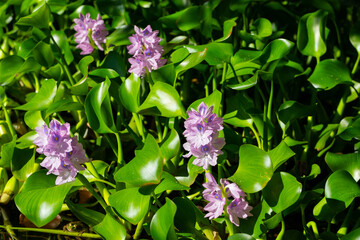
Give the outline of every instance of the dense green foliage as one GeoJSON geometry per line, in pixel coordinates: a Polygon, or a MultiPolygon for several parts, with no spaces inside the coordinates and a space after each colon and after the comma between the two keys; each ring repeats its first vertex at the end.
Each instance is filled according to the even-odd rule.
{"type": "Polygon", "coordinates": [[[360,48],[360,2],[353,0],[256,1],[246,0],[191,0],[116,1],[56,0],[38,1],[0,0],[0,182],[3,235],[22,238],[41,234],[19,224],[18,215],[23,214],[38,227],[46,225],[59,214],[63,218],[58,229],[46,230],[40,229],[42,236],[57,240],[56,235],[76,236],[67,230],[72,226],[86,238],[123,239],[247,239],[302,239],[351,240],[360,238],[360,155],[359,72],[360,48]],[[224,130],[219,134],[227,140],[217,166],[210,169],[216,179],[227,178],[246,192],[253,216],[240,220],[240,227],[228,225],[224,216],[208,221],[202,208],[207,204],[203,197],[204,170],[192,164],[193,159],[184,158],[184,121],[187,117],[186,111],[196,107],[202,102],[214,107],[214,112],[224,120],[224,130]],[[38,165],[45,157],[37,153],[33,141],[36,137],[35,128],[49,122],[54,118],[71,124],[71,130],[83,145],[88,157],[92,159],[74,182],[55,186],[55,175],[48,174],[38,165]],[[159,32],[167,64],[142,78],[127,72],[130,67],[126,46],[130,44],[128,37],[134,33],[134,25],[144,28],[148,25],[159,32]],[[104,51],[96,51],[85,57],[75,48],[73,19],[90,12],[92,19],[101,14],[109,33],[104,51]],[[79,191],[87,188],[93,196],[84,203],[80,201],[79,191]]]}

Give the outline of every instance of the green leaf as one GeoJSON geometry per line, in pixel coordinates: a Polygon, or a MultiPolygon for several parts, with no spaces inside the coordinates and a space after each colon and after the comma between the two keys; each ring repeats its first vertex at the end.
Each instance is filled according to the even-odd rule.
{"type": "Polygon", "coordinates": [[[64,13],[67,8],[67,1],[65,0],[48,0],[47,3],[48,4],[50,9],[52,13],[57,13],[55,14],[62,15],[64,13]]]}
{"type": "Polygon", "coordinates": [[[162,67],[152,71],[151,73],[151,77],[154,82],[160,81],[166,83],[167,83],[173,86],[175,85],[176,77],[174,64],[167,64],[162,67]]]}
{"type": "Polygon", "coordinates": [[[119,77],[119,75],[116,71],[112,69],[98,68],[94,70],[89,73],[90,76],[95,76],[103,78],[108,77],[109,79],[113,79],[114,78],[119,77]]]}
{"type": "Polygon", "coordinates": [[[153,184],[157,184],[161,181],[161,177],[163,166],[163,158],[160,151],[159,147],[154,138],[151,134],[148,134],[146,138],[144,146],[142,149],[135,152],[135,157],[128,163],[117,171],[114,177],[115,180],[119,182],[124,182],[131,185],[136,186],[141,186],[153,184]]]}
{"type": "Polygon", "coordinates": [[[167,239],[171,240],[173,239],[177,239],[176,234],[174,228],[174,218],[176,211],[177,207],[176,206],[170,199],[166,198],[166,204],[164,205],[156,212],[151,221],[150,228],[151,235],[154,240],[163,240],[167,239]]]}
{"type": "Polygon", "coordinates": [[[231,84],[225,85],[228,87],[234,90],[245,90],[250,88],[254,86],[258,83],[258,72],[256,72],[253,76],[241,83],[235,84],[231,84]]]}
{"type": "Polygon", "coordinates": [[[20,57],[15,55],[12,55],[1,60],[0,63],[0,86],[8,85],[12,83],[15,79],[16,74],[20,72],[21,68],[24,64],[24,60],[20,57]]]}
{"type": "Polygon", "coordinates": [[[74,85],[70,88],[72,94],[77,95],[87,95],[88,91],[88,85],[87,81],[88,75],[88,70],[89,66],[94,60],[95,59],[91,56],[84,56],[80,61],[78,65],[79,65],[80,72],[82,73],[83,77],[74,85]]]}
{"type": "MultiPolygon", "coordinates": [[[[21,149],[28,148],[33,145],[34,145],[33,142],[37,137],[38,136],[36,132],[37,131],[30,131],[28,132],[16,140],[17,144],[16,147],[21,149]]],[[[1,163],[0,165],[1,167],[1,163]]]]}
{"type": "Polygon", "coordinates": [[[360,236],[360,227],[358,228],[357,228],[346,235],[342,237],[341,236],[341,240],[358,240],[360,236]]]}
{"type": "Polygon", "coordinates": [[[191,68],[192,68],[202,62],[205,58],[207,53],[207,49],[205,48],[203,51],[199,52],[192,53],[181,62],[180,64],[175,67],[176,76],[177,76],[181,73],[191,68]]]}
{"type": "Polygon", "coordinates": [[[337,135],[338,135],[343,139],[347,141],[351,141],[354,137],[354,139],[359,139],[360,137],[360,118],[354,117],[347,117],[343,119],[342,119],[339,125],[339,130],[338,128],[337,135]]]}
{"type": "Polygon", "coordinates": [[[138,110],[139,114],[160,116],[167,117],[176,117],[180,116],[184,118],[186,115],[185,110],[180,99],[180,97],[176,89],[168,84],[161,82],[156,82],[152,87],[149,94],[145,100],[141,105],[138,110]]]}
{"type": "Polygon", "coordinates": [[[350,173],[344,170],[338,170],[333,173],[330,176],[327,180],[325,186],[325,197],[327,198],[327,202],[331,204],[330,200],[335,200],[337,204],[341,204],[341,206],[348,207],[355,197],[360,197],[360,187],[353,178],[350,173]]]}
{"type": "Polygon", "coordinates": [[[298,182],[294,176],[288,173],[284,172],[276,172],[273,176],[263,191],[263,195],[265,200],[269,205],[276,213],[280,213],[295,203],[299,198],[301,193],[302,187],[301,183],[298,182]]]}
{"type": "Polygon", "coordinates": [[[195,181],[198,175],[204,172],[204,169],[201,167],[197,166],[191,163],[194,161],[195,157],[192,156],[188,162],[187,166],[188,176],[176,176],[176,178],[180,184],[190,187],[195,181]]]}
{"type": "Polygon", "coordinates": [[[48,175],[46,170],[42,170],[32,174],[25,182],[20,193],[16,195],[15,199],[15,203],[20,212],[24,214],[27,218],[37,226],[40,227],[45,225],[51,221],[60,213],[63,202],[67,194],[72,186],[72,183],[67,183],[60,185],[55,185],[56,176],[52,174],[48,175]]]}
{"type": "Polygon", "coordinates": [[[150,201],[150,195],[145,195],[140,192],[138,188],[127,188],[110,195],[109,200],[110,205],[114,208],[119,215],[134,225],[138,224],[141,220],[148,212],[149,205],[150,201]]]}
{"type": "Polygon", "coordinates": [[[106,215],[102,221],[98,224],[93,227],[95,231],[105,239],[121,240],[125,240],[127,235],[125,227],[121,224],[109,214],[106,214],[106,215]]]}
{"type": "Polygon", "coordinates": [[[183,60],[190,54],[188,49],[184,47],[181,47],[176,50],[170,55],[170,59],[172,63],[177,63],[182,61],[183,60]]]}
{"type": "Polygon", "coordinates": [[[36,127],[41,126],[45,123],[42,117],[41,112],[42,111],[29,111],[25,113],[24,117],[24,121],[27,126],[32,129],[34,129],[36,127]]]}
{"type": "Polygon", "coordinates": [[[227,240],[254,240],[256,239],[251,236],[247,234],[243,233],[238,233],[236,234],[235,234],[229,237],[227,240]]]}
{"type": "Polygon", "coordinates": [[[313,56],[319,58],[327,51],[326,44],[326,38],[327,34],[326,23],[328,13],[323,10],[318,10],[318,11],[311,13],[306,14],[302,16],[299,22],[297,37],[297,46],[300,52],[304,55],[309,56],[313,56]]]}
{"type": "Polygon", "coordinates": [[[35,168],[35,153],[34,149],[21,149],[15,148],[14,151],[11,163],[11,171],[13,175],[14,176],[20,181],[24,181],[34,172],[35,168]]]}
{"type": "Polygon", "coordinates": [[[110,35],[106,37],[106,45],[108,46],[112,45],[117,46],[129,45],[132,43],[129,41],[129,37],[133,32],[133,28],[127,25],[123,26],[121,26],[110,34],[110,35]]]}
{"type": "Polygon", "coordinates": [[[253,25],[256,31],[256,35],[262,38],[267,37],[272,35],[272,24],[268,19],[264,18],[259,18],[254,21],[253,25]]]}
{"type": "Polygon", "coordinates": [[[224,62],[229,63],[231,58],[233,55],[233,49],[232,44],[228,43],[222,43],[212,42],[212,43],[204,45],[200,45],[194,46],[190,45],[185,47],[190,53],[199,52],[201,52],[207,49],[206,55],[204,60],[210,65],[212,65],[223,64],[224,62]]]}
{"type": "Polygon", "coordinates": [[[178,27],[181,31],[188,31],[192,29],[198,28],[200,27],[200,23],[202,19],[203,15],[202,8],[198,6],[191,6],[193,7],[189,7],[182,11],[181,10],[182,13],[177,20],[176,23],[178,27]]]}
{"type": "Polygon", "coordinates": [[[47,4],[44,2],[43,4],[34,10],[34,12],[27,16],[23,17],[18,20],[16,24],[22,26],[30,26],[40,28],[48,28],[49,26],[50,14],[50,10],[47,4]]]}
{"type": "Polygon", "coordinates": [[[96,85],[88,94],[85,100],[85,112],[87,116],[89,124],[93,130],[99,133],[112,133],[117,132],[114,122],[113,117],[110,100],[109,93],[110,81],[107,77],[104,82],[96,85]]]}
{"type": "Polygon", "coordinates": [[[165,171],[164,171],[161,176],[162,180],[160,184],[154,189],[155,194],[159,194],[165,191],[170,190],[174,190],[178,191],[185,190],[189,190],[190,188],[186,186],[179,183],[176,178],[169,173],[165,171]]]}
{"type": "Polygon", "coordinates": [[[232,33],[234,28],[237,24],[236,22],[236,18],[232,19],[231,19],[224,21],[223,32],[223,36],[215,41],[216,42],[220,42],[224,41],[230,37],[232,33]]]}
{"type": "MultiPolygon", "coordinates": [[[[65,60],[68,65],[74,60],[74,57],[70,48],[70,45],[66,35],[64,31],[54,31],[51,33],[54,39],[61,50],[61,52],[64,56],[65,60]]],[[[66,5],[66,0],[65,3],[66,5]]]]}
{"type": "Polygon", "coordinates": [[[10,166],[13,156],[14,151],[16,144],[16,138],[14,138],[9,142],[5,143],[1,145],[0,150],[0,167],[6,168],[10,168],[10,166]]]}
{"type": "Polygon", "coordinates": [[[43,110],[47,109],[51,104],[52,103],[55,96],[56,95],[57,87],[56,81],[52,79],[48,79],[48,80],[43,81],[38,93],[27,103],[23,105],[17,107],[14,109],[30,111],[43,110]]]}
{"type": "Polygon", "coordinates": [[[296,154],[288,147],[288,146],[283,140],[280,144],[269,152],[269,155],[273,165],[273,170],[275,171],[276,169],[290,158],[296,154]]]}
{"type": "Polygon", "coordinates": [[[321,89],[328,90],[334,87],[339,84],[352,84],[352,81],[349,70],[345,64],[336,60],[332,59],[327,59],[322,61],[316,66],[314,71],[309,78],[310,83],[317,89],[321,89]]]}
{"type": "MultiPolygon", "coordinates": [[[[33,50],[37,43],[33,38],[28,38],[30,39],[27,39],[22,43],[21,44],[18,51],[17,56],[19,56],[25,59],[29,57],[31,54],[33,50]]],[[[17,55],[12,55],[15,56],[17,55]]]]}
{"type": "Polygon", "coordinates": [[[55,58],[55,57],[52,50],[50,45],[42,41],[38,43],[33,50],[33,54],[36,61],[47,68],[48,68],[53,65],[55,58]]]}
{"type": "Polygon", "coordinates": [[[237,184],[242,190],[246,192],[251,193],[257,192],[263,189],[271,178],[273,174],[273,168],[271,160],[268,153],[252,145],[248,144],[245,144],[240,146],[239,153],[239,163],[238,168],[234,175],[229,178],[229,179],[237,184]]]}
{"type": "Polygon", "coordinates": [[[313,214],[315,217],[317,219],[321,221],[331,221],[333,218],[337,213],[337,209],[333,207],[328,204],[326,198],[324,198],[326,197],[322,198],[314,208],[313,210],[313,214]]]}
{"type": "Polygon", "coordinates": [[[129,111],[135,113],[137,112],[140,104],[140,90],[141,80],[138,76],[133,73],[121,84],[121,85],[119,89],[119,95],[122,105],[129,111]]]}
{"type": "Polygon", "coordinates": [[[279,108],[278,111],[279,118],[282,123],[285,124],[292,120],[298,119],[304,117],[312,115],[315,109],[315,106],[311,105],[310,106],[306,105],[304,105],[295,101],[285,101],[279,108]]]}
{"type": "Polygon", "coordinates": [[[360,153],[338,154],[337,154],[329,152],[325,155],[325,160],[327,164],[333,172],[334,172],[338,170],[345,170],[349,172],[352,176],[356,182],[360,179],[360,153]]]}
{"type": "Polygon", "coordinates": [[[350,35],[349,38],[351,43],[356,49],[359,55],[360,53],[360,22],[356,22],[352,27],[350,31],[350,35]]]}
{"type": "Polygon", "coordinates": [[[46,118],[53,113],[57,112],[66,111],[83,110],[83,105],[77,102],[74,102],[68,99],[62,99],[58,101],[52,103],[46,111],[46,113],[45,118],[46,118]]]}
{"type": "Polygon", "coordinates": [[[195,229],[196,219],[196,214],[194,210],[193,203],[187,198],[186,198],[177,197],[172,200],[176,204],[176,208],[180,210],[178,212],[177,210],[174,218],[174,222],[175,226],[180,232],[193,233],[195,229]]]}
{"type": "Polygon", "coordinates": [[[294,46],[294,43],[286,39],[279,38],[279,39],[274,40],[267,45],[264,49],[261,54],[256,60],[258,60],[262,65],[270,62],[284,58],[290,51],[294,46]]]}
{"type": "Polygon", "coordinates": [[[83,207],[81,204],[75,204],[68,199],[66,199],[66,203],[72,213],[80,220],[84,223],[92,227],[98,224],[104,219],[105,215],[97,211],[83,207]]]}
{"type": "Polygon", "coordinates": [[[180,138],[176,130],[175,129],[171,129],[170,133],[168,134],[160,145],[160,149],[162,153],[162,154],[166,160],[169,160],[177,155],[180,151],[181,146],[180,143],[180,138]]]}

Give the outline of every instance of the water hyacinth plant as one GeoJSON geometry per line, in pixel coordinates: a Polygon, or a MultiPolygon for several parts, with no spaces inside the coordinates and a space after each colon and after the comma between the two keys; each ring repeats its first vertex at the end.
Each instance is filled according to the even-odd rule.
{"type": "Polygon", "coordinates": [[[171,240],[175,239],[284,240],[352,240],[360,237],[359,77],[358,65],[360,60],[360,5],[355,1],[326,0],[316,1],[249,1],[245,0],[165,1],[63,1],[3,1],[0,6],[0,239],[138,239],[171,240]]]}

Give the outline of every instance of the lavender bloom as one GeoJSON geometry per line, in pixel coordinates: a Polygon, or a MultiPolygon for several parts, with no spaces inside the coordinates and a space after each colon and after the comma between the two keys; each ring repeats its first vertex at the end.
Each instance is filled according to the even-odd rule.
{"type": "Polygon", "coordinates": [[[32,142],[38,146],[37,152],[46,155],[45,159],[39,164],[43,167],[49,170],[47,174],[52,174],[57,175],[56,184],[58,185],[75,180],[77,172],[85,169],[80,165],[90,160],[85,156],[85,152],[81,144],[78,142],[76,137],[70,137],[70,124],[68,123],[62,124],[56,120],[52,120],[47,128],[46,123],[41,127],[34,128],[38,134],[38,137],[32,142]]]}
{"type": "Polygon", "coordinates": [[[237,226],[239,226],[239,218],[245,219],[249,216],[253,215],[249,212],[253,209],[244,198],[246,195],[235,183],[231,183],[225,179],[220,180],[221,185],[219,187],[214,177],[209,173],[204,174],[209,182],[204,183],[205,190],[203,192],[203,196],[205,200],[210,201],[204,208],[204,210],[209,212],[204,216],[209,218],[210,220],[219,217],[223,213],[225,205],[231,222],[237,226]]]}
{"type": "Polygon", "coordinates": [[[136,26],[134,28],[136,33],[129,37],[131,45],[127,46],[128,53],[134,56],[129,59],[131,66],[128,72],[133,73],[139,76],[145,76],[146,71],[151,72],[151,71],[159,68],[165,64],[166,60],[161,58],[163,51],[163,47],[159,43],[161,39],[157,37],[158,31],[152,31],[151,27],[149,24],[145,29],[141,29],[136,26]]]}
{"type": "Polygon", "coordinates": [[[202,167],[206,170],[209,168],[209,165],[214,166],[217,164],[217,156],[224,153],[220,150],[225,144],[224,138],[218,138],[218,132],[223,129],[222,122],[222,118],[217,117],[216,113],[212,113],[213,107],[208,108],[203,101],[198,107],[198,111],[192,109],[189,111],[187,113],[189,117],[184,124],[186,130],[183,133],[187,141],[183,146],[185,150],[189,152],[188,154],[184,155],[184,157],[189,157],[192,155],[196,157],[192,164],[202,167]]]}
{"type": "Polygon", "coordinates": [[[96,46],[100,51],[104,51],[104,50],[102,45],[106,43],[106,36],[108,35],[108,31],[106,30],[104,22],[99,14],[96,20],[90,19],[90,13],[87,13],[85,16],[80,13],[78,19],[73,19],[76,24],[73,29],[77,32],[75,35],[75,40],[78,44],[75,48],[79,48],[83,51],[79,54],[84,55],[91,54],[96,46]]]}

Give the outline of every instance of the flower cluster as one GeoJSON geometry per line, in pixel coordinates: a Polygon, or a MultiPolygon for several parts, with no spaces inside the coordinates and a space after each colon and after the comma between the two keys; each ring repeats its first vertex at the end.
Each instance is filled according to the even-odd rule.
{"type": "Polygon", "coordinates": [[[45,124],[41,127],[35,127],[38,137],[32,142],[38,147],[37,152],[46,156],[40,165],[48,169],[49,170],[47,174],[53,174],[58,176],[56,180],[56,185],[58,185],[75,180],[78,171],[86,169],[80,165],[88,161],[81,143],[79,143],[76,137],[70,137],[70,123],[61,124],[58,120],[52,120],[49,125],[49,127],[45,124]]]}
{"type": "Polygon", "coordinates": [[[239,218],[245,219],[249,216],[253,216],[250,212],[253,208],[248,203],[245,199],[246,195],[236,184],[223,179],[220,180],[221,186],[219,186],[214,178],[210,173],[206,173],[207,182],[202,185],[206,188],[203,192],[203,196],[205,200],[210,201],[203,209],[209,212],[204,216],[209,218],[210,220],[219,217],[223,212],[226,205],[226,210],[228,215],[231,222],[237,226],[239,226],[239,218]]]}
{"type": "Polygon", "coordinates": [[[129,72],[134,73],[139,76],[145,76],[146,70],[150,72],[161,67],[166,63],[166,59],[161,59],[163,51],[163,47],[159,43],[161,39],[157,36],[158,32],[156,29],[154,32],[149,24],[145,29],[141,29],[136,26],[134,28],[136,33],[129,37],[131,45],[127,46],[128,53],[134,56],[128,59],[131,65],[129,72]]]}
{"type": "Polygon", "coordinates": [[[90,19],[90,13],[87,13],[85,16],[80,13],[78,19],[73,19],[76,24],[73,29],[77,32],[75,35],[75,42],[79,44],[75,47],[81,49],[82,51],[80,54],[84,55],[91,54],[96,46],[102,51],[104,51],[102,44],[105,44],[106,40],[106,36],[108,35],[108,31],[106,30],[104,22],[99,14],[96,20],[90,19]]]}
{"type": "Polygon", "coordinates": [[[219,131],[223,129],[222,122],[222,118],[217,117],[216,113],[212,113],[213,107],[208,108],[203,101],[199,106],[197,111],[193,109],[187,112],[189,117],[184,124],[186,129],[183,134],[186,138],[187,142],[183,146],[186,151],[190,152],[183,157],[189,157],[192,155],[196,157],[192,164],[202,167],[206,170],[208,169],[209,165],[214,166],[217,164],[217,155],[224,153],[220,150],[225,144],[224,138],[218,138],[219,131]]]}

